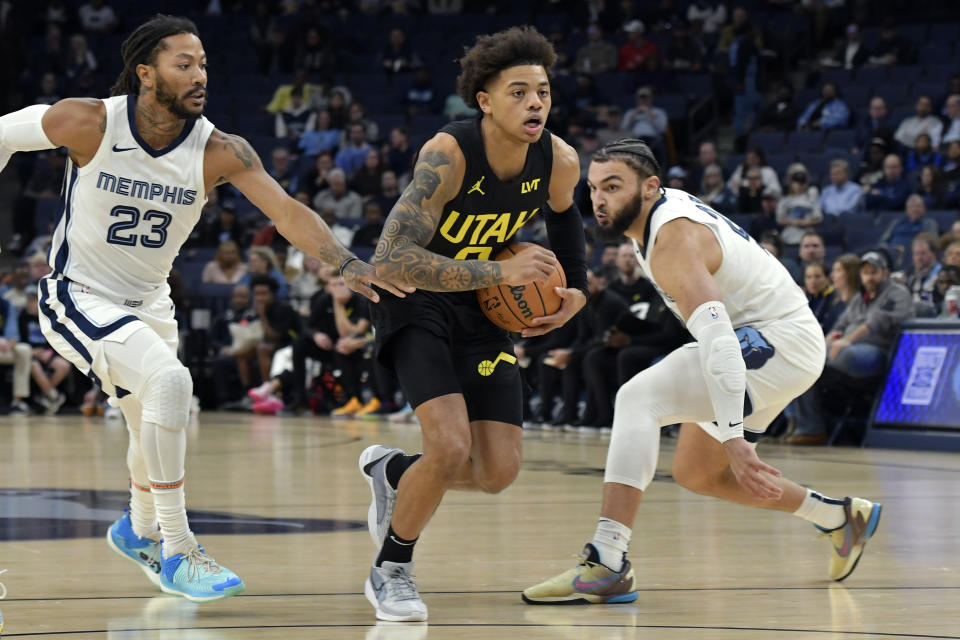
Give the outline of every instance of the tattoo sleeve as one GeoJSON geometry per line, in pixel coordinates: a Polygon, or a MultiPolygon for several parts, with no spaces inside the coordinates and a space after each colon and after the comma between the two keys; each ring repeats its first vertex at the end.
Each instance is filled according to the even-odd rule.
{"type": "MultiPolygon", "coordinates": [[[[389,214],[374,255],[374,264],[390,279],[427,290],[446,292],[471,290],[501,283],[501,266],[493,260],[455,260],[429,251],[425,248],[435,233],[439,220],[439,210],[435,214],[424,203],[434,197],[442,182],[439,168],[452,163],[444,152],[430,151],[421,155],[415,168],[413,178],[389,214]]],[[[442,205],[431,209],[441,209],[442,205]]]]}
{"type": "Polygon", "coordinates": [[[225,134],[224,139],[223,148],[233,152],[247,169],[255,165],[259,165],[259,159],[254,153],[249,143],[242,137],[230,134],[225,134]]]}

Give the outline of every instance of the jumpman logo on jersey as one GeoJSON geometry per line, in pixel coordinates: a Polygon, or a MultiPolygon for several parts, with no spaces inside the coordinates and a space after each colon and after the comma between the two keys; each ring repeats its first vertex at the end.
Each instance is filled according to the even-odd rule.
{"type": "Polygon", "coordinates": [[[481,185],[486,176],[482,176],[467,192],[469,194],[475,191],[479,192],[481,195],[485,195],[485,192],[481,189],[481,185]]]}

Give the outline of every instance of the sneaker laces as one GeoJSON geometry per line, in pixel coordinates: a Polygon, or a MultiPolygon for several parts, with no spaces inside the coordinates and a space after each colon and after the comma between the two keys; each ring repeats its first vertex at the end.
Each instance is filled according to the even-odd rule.
{"type": "Polygon", "coordinates": [[[208,556],[197,547],[185,555],[188,563],[187,568],[187,580],[199,580],[205,571],[206,574],[217,574],[221,573],[221,568],[212,557],[208,556]]]}
{"type": "Polygon", "coordinates": [[[418,600],[419,596],[418,589],[413,579],[414,575],[401,567],[397,567],[392,569],[385,582],[385,588],[389,597],[399,600],[418,600]]]}

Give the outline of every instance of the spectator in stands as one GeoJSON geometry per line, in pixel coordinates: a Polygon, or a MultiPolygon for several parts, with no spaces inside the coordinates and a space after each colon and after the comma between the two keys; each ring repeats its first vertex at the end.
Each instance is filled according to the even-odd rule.
{"type": "Polygon", "coordinates": [[[78,15],[81,26],[86,33],[95,36],[102,36],[111,34],[117,25],[117,19],[113,9],[102,0],[89,0],[79,7],[78,15]]]}
{"type": "Polygon", "coordinates": [[[765,191],[761,171],[759,167],[750,167],[746,173],[746,185],[739,188],[737,211],[742,214],[755,213],[760,213],[762,210],[761,200],[765,191]]]}
{"type": "MultiPolygon", "coordinates": [[[[739,8],[734,10],[734,37],[728,49],[730,83],[734,90],[734,135],[739,148],[743,147],[744,134],[748,131],[747,122],[753,125],[762,104],[762,100],[758,91],[759,59],[759,47],[755,42],[760,33],[747,21],[736,22],[738,12],[745,14],[745,10],[739,8]]],[[[726,31],[726,27],[720,45],[722,49],[726,31]]]]}
{"type": "Polygon", "coordinates": [[[414,150],[409,144],[410,130],[405,126],[399,126],[394,128],[390,131],[389,142],[389,146],[385,146],[384,151],[387,161],[388,168],[399,178],[410,173],[412,169],[412,165],[414,154],[414,150]]]}
{"type": "Polygon", "coordinates": [[[849,24],[846,28],[844,41],[839,44],[830,58],[824,60],[825,66],[838,66],[848,70],[857,68],[861,66],[868,60],[870,53],[862,41],[859,27],[855,24],[849,24]]]}
{"type": "Polygon", "coordinates": [[[634,72],[646,70],[648,65],[655,64],[658,51],[657,44],[645,38],[645,25],[641,20],[635,19],[624,25],[623,29],[627,34],[628,41],[620,47],[618,57],[617,70],[624,72],[634,72]]]}
{"type": "Polygon", "coordinates": [[[368,153],[363,166],[354,174],[352,182],[352,189],[365,199],[373,198],[380,195],[382,176],[384,170],[382,166],[379,152],[371,147],[368,153]]]}
{"type": "Polygon", "coordinates": [[[936,233],[920,232],[915,235],[911,243],[911,268],[904,274],[907,287],[910,289],[914,303],[933,303],[933,294],[941,265],[937,257],[938,241],[936,233]]]}
{"type": "Polygon", "coordinates": [[[826,251],[823,237],[818,232],[811,230],[807,230],[799,242],[798,255],[802,269],[811,264],[824,264],[826,251]]]}
{"type": "Polygon", "coordinates": [[[31,61],[31,67],[37,75],[47,72],[51,72],[58,76],[64,76],[66,56],[63,47],[62,30],[54,25],[49,25],[46,29],[42,48],[31,61]]]}
{"type": "Polygon", "coordinates": [[[925,217],[926,209],[923,198],[915,193],[907,197],[904,217],[891,221],[887,228],[881,236],[880,241],[891,245],[903,247],[911,246],[913,240],[916,235],[922,232],[937,234],[938,228],[936,220],[925,217]]]}
{"type": "Polygon", "coordinates": [[[371,149],[365,138],[366,133],[364,125],[359,123],[349,125],[349,145],[341,147],[334,160],[334,164],[339,168],[345,172],[347,176],[351,176],[365,164],[368,153],[371,149]]]}
{"type": "Polygon", "coordinates": [[[944,201],[944,183],[940,170],[934,166],[927,165],[920,170],[917,187],[915,192],[923,198],[927,209],[938,209],[944,201]]]}
{"type": "Polygon", "coordinates": [[[763,186],[780,195],[782,191],[779,179],[775,170],[767,165],[765,150],[758,146],[753,146],[747,152],[743,161],[734,171],[727,183],[732,192],[739,193],[742,186],[747,186],[748,182],[747,172],[751,168],[757,168],[761,174],[763,186]]]}
{"type": "Polygon", "coordinates": [[[883,26],[880,39],[873,48],[868,59],[871,65],[888,66],[911,64],[914,60],[914,50],[910,42],[898,34],[896,21],[892,18],[887,18],[883,26]]]}
{"type": "Polygon", "coordinates": [[[574,65],[575,71],[593,75],[615,70],[618,62],[618,52],[616,47],[604,39],[602,29],[596,24],[591,24],[587,29],[587,43],[578,49],[574,65]]]}
{"type": "Polygon", "coordinates": [[[903,207],[912,189],[908,181],[903,175],[903,168],[901,160],[898,155],[891,153],[883,159],[883,177],[871,185],[862,185],[865,193],[865,206],[868,211],[878,211],[897,210],[903,207]]]}
{"type": "Polygon", "coordinates": [[[916,174],[921,169],[928,166],[939,167],[942,163],[942,158],[940,154],[932,148],[932,143],[929,134],[922,133],[917,136],[915,146],[905,154],[905,169],[908,174],[916,174]]]}
{"type": "Polygon", "coordinates": [[[307,171],[301,179],[299,184],[300,190],[306,193],[308,197],[308,201],[312,201],[319,192],[329,188],[328,175],[334,168],[333,157],[329,151],[322,151],[316,158],[311,169],[307,171]]]}
{"type": "MultiPolygon", "coordinates": [[[[861,284],[859,272],[860,268],[860,259],[856,254],[846,253],[837,257],[833,263],[830,274],[830,280],[837,293],[834,303],[835,309],[833,313],[838,318],[854,295],[859,293],[861,284]]],[[[828,330],[833,327],[832,323],[824,328],[828,330]]]]}
{"type": "Polygon", "coordinates": [[[404,103],[407,116],[425,115],[436,114],[440,109],[441,105],[439,96],[434,86],[433,76],[426,66],[419,66],[413,71],[413,83],[406,91],[404,95],[404,103]]]}
{"type": "Polygon", "coordinates": [[[687,191],[691,190],[687,183],[687,171],[681,166],[675,165],[670,167],[667,173],[667,187],[687,191]]]}
{"type": "Polygon", "coordinates": [[[573,93],[569,98],[569,102],[575,107],[574,113],[584,114],[588,114],[594,109],[596,105],[605,104],[607,101],[596,86],[596,82],[593,75],[581,72],[576,75],[576,84],[573,93]]]}
{"type": "Polygon", "coordinates": [[[397,26],[390,31],[388,42],[380,56],[380,67],[389,74],[405,73],[415,66],[421,63],[419,54],[414,51],[410,44],[406,32],[397,26]]]}
{"type": "Polygon", "coordinates": [[[200,278],[203,283],[226,284],[236,284],[247,276],[247,266],[240,259],[240,251],[237,243],[233,240],[223,240],[219,245],[214,258],[205,265],[200,278]]]}
{"type": "Polygon", "coordinates": [[[277,138],[288,141],[289,152],[296,153],[301,139],[305,132],[314,130],[316,123],[316,112],[304,102],[302,87],[295,87],[291,90],[290,99],[290,104],[281,112],[275,115],[274,131],[277,138]]]}
{"type": "Polygon", "coordinates": [[[948,143],[942,165],[943,177],[947,180],[953,181],[960,178],[960,140],[955,140],[948,143]]]}
{"type": "Polygon", "coordinates": [[[943,119],[944,125],[941,145],[946,145],[956,141],[960,141],[960,94],[952,94],[947,97],[944,108],[945,114],[943,119]]]}
{"type": "Polygon", "coordinates": [[[334,71],[336,64],[336,50],[334,46],[334,40],[326,27],[311,26],[307,30],[295,56],[295,63],[298,68],[305,68],[308,72],[322,76],[327,76],[334,71]],[[325,33],[320,33],[322,28],[325,33]]]}
{"type": "Polygon", "coordinates": [[[779,226],[781,239],[787,245],[794,245],[799,244],[808,228],[820,224],[824,217],[819,205],[819,190],[811,184],[807,168],[802,163],[794,163],[787,169],[788,185],[787,192],[777,205],[776,221],[779,226]]]}
{"type": "Polygon", "coordinates": [[[331,122],[331,126],[338,130],[346,130],[349,120],[349,110],[350,100],[346,92],[342,91],[339,87],[331,91],[326,107],[330,114],[331,122]]]}
{"type": "MultiPolygon", "coordinates": [[[[943,254],[943,265],[950,265],[960,267],[960,240],[949,243],[944,249],[943,254]]],[[[958,226],[956,222],[954,226],[958,226]]]]}
{"type": "Polygon", "coordinates": [[[255,354],[255,347],[262,338],[262,331],[257,316],[251,307],[251,296],[249,287],[245,284],[238,284],[233,287],[230,306],[213,320],[208,336],[210,351],[213,356],[211,364],[213,374],[212,379],[217,410],[228,408],[228,403],[238,400],[237,390],[251,387],[249,361],[244,369],[246,378],[237,379],[239,370],[237,362],[241,358],[252,359],[255,354]]]}
{"type": "Polygon", "coordinates": [[[849,164],[846,159],[838,158],[831,161],[829,171],[830,184],[826,186],[820,196],[819,205],[823,213],[837,217],[850,213],[860,213],[863,208],[863,194],[861,188],[856,184],[849,180],[849,164]]]}
{"type": "Polygon", "coordinates": [[[822,85],[819,98],[811,102],[797,120],[797,129],[802,130],[827,130],[847,127],[850,119],[850,110],[842,98],[838,95],[837,86],[831,82],[826,82],[822,85]]]}
{"type": "Polygon", "coordinates": [[[96,56],[88,49],[87,40],[83,34],[75,34],[70,37],[70,49],[65,67],[67,78],[75,78],[86,72],[92,73],[96,71],[97,67],[96,56]]]}
{"type": "Polygon", "coordinates": [[[894,127],[890,120],[885,99],[876,95],[870,101],[866,118],[860,118],[860,124],[856,127],[855,140],[855,145],[851,152],[859,154],[862,149],[866,158],[869,145],[878,138],[888,147],[892,143],[894,127]]]}
{"type": "MultiPolygon", "coordinates": [[[[10,305],[9,313],[5,318],[7,325],[4,329],[16,337],[17,333],[17,317],[26,303],[26,290],[32,280],[29,260],[36,259],[31,257],[17,263],[11,276],[5,280],[0,289],[0,299],[6,300],[10,305]]],[[[34,254],[42,261],[43,255],[34,254]]]]}
{"type": "MultiPolygon", "coordinates": [[[[275,278],[260,272],[251,278],[249,284],[252,292],[253,310],[259,320],[263,333],[263,340],[256,345],[255,351],[261,381],[269,380],[273,357],[276,351],[293,343],[300,332],[301,321],[298,314],[290,305],[279,301],[280,293],[278,283],[275,278]]],[[[237,359],[243,382],[243,366],[249,367],[249,361],[237,359]]],[[[262,247],[251,249],[251,271],[255,249],[270,251],[262,247]]],[[[247,387],[253,379],[248,370],[247,377],[247,387]]]]}
{"type": "Polygon", "coordinates": [[[61,93],[58,88],[58,83],[57,76],[52,72],[45,72],[41,78],[40,85],[40,94],[34,98],[34,104],[44,104],[51,105],[62,99],[61,93]]]}
{"type": "Polygon", "coordinates": [[[795,129],[801,112],[799,106],[794,103],[794,89],[787,83],[780,83],[772,99],[764,105],[758,116],[755,131],[791,131],[795,129]]]}
{"type": "Polygon", "coordinates": [[[792,444],[813,445],[825,443],[828,437],[820,403],[822,392],[838,379],[866,379],[880,376],[885,369],[887,352],[902,322],[914,316],[914,309],[909,291],[904,285],[889,279],[890,262],[883,252],[872,250],[861,256],[861,272],[862,294],[853,297],[826,339],[828,354],[827,365],[821,378],[813,387],[798,398],[796,416],[796,431],[787,441],[792,444]]]}
{"type": "Polygon", "coordinates": [[[343,130],[333,128],[330,113],[326,108],[316,112],[314,128],[305,130],[298,143],[298,147],[306,158],[311,161],[322,153],[327,152],[332,154],[338,148],[343,130]]]}
{"type": "Polygon", "coordinates": [[[18,317],[19,343],[28,345],[32,352],[30,371],[32,379],[40,389],[41,395],[35,397],[35,402],[43,408],[46,416],[55,415],[66,400],[66,395],[58,389],[73,369],[71,363],[56,353],[50,346],[40,328],[37,287],[34,283],[27,289],[26,304],[18,317]]]}
{"type": "Polygon", "coordinates": [[[829,280],[825,265],[821,263],[809,263],[804,269],[804,290],[807,296],[809,305],[825,334],[832,327],[839,315],[835,313],[837,306],[835,302],[839,296],[836,290],[829,280]]]}
{"type": "Polygon", "coordinates": [[[763,36],[761,30],[755,27],[750,21],[748,12],[746,8],[742,6],[735,6],[732,11],[732,22],[722,28],[717,48],[718,52],[724,54],[728,53],[739,36],[745,34],[751,36],[751,41],[755,49],[760,50],[763,46],[763,36]]]}
{"type": "Polygon", "coordinates": [[[359,194],[347,188],[346,175],[342,169],[336,168],[327,173],[328,188],[317,193],[313,200],[313,206],[315,210],[321,211],[328,207],[332,208],[337,219],[344,220],[359,219],[362,212],[362,199],[359,194]]]}
{"type": "Polygon", "coordinates": [[[759,244],[767,250],[772,255],[777,258],[780,262],[788,271],[793,279],[798,282],[803,278],[803,271],[796,261],[784,255],[784,251],[785,247],[776,230],[766,230],[759,234],[759,244]]]}
{"type": "Polygon", "coordinates": [[[623,118],[623,113],[620,107],[614,103],[610,105],[600,105],[595,108],[597,123],[596,134],[598,143],[601,147],[610,142],[624,137],[624,132],[620,129],[623,118]]]}
{"type": "Polygon", "coordinates": [[[0,365],[13,365],[12,388],[12,397],[9,413],[27,415],[31,413],[30,407],[25,400],[30,393],[31,351],[30,345],[25,342],[19,342],[19,328],[16,314],[7,300],[0,298],[0,365]]]}
{"type": "Polygon", "coordinates": [[[385,218],[383,211],[376,200],[372,200],[365,203],[363,211],[363,223],[355,232],[352,239],[351,246],[356,247],[375,248],[383,229],[383,225],[385,218]]]}
{"type": "Polygon", "coordinates": [[[381,176],[381,183],[379,193],[374,199],[380,206],[381,210],[385,215],[389,213],[399,198],[400,192],[399,186],[396,174],[390,170],[385,170],[381,176]]]}
{"type": "Polygon", "coordinates": [[[271,154],[271,167],[268,172],[288,194],[293,195],[297,190],[299,178],[296,172],[294,164],[291,160],[289,151],[285,148],[281,147],[275,147],[271,154]]]}
{"type": "Polygon", "coordinates": [[[705,169],[711,165],[719,165],[720,163],[715,142],[708,140],[701,143],[698,150],[698,158],[696,166],[691,171],[691,183],[695,185],[700,185],[704,176],[705,169]]]}
{"type": "Polygon", "coordinates": [[[707,166],[703,173],[703,177],[700,186],[700,192],[698,196],[701,200],[720,213],[727,215],[737,212],[737,197],[724,183],[721,166],[715,164],[707,166]]]}
{"type": "Polygon", "coordinates": [[[238,281],[249,285],[252,292],[256,295],[254,281],[259,277],[262,284],[264,275],[273,281],[272,293],[275,298],[285,300],[288,295],[288,286],[283,273],[280,269],[280,264],[274,251],[269,246],[253,246],[248,251],[247,274],[238,281]]]}
{"type": "Polygon", "coordinates": [[[691,31],[688,25],[682,18],[673,23],[667,23],[672,25],[672,29],[663,66],[681,72],[699,72],[703,69],[706,47],[699,37],[691,31]]]}
{"type": "Polygon", "coordinates": [[[690,4],[687,10],[686,18],[691,24],[700,23],[702,32],[710,42],[716,42],[720,31],[727,19],[727,11],[724,3],[710,0],[696,0],[690,4]]]}
{"type": "Polygon", "coordinates": [[[880,137],[873,139],[867,147],[865,162],[861,164],[856,177],[856,180],[861,186],[865,194],[875,184],[884,178],[884,161],[887,155],[888,144],[880,137]]]}
{"type": "MultiPolygon", "coordinates": [[[[289,279],[289,301],[301,316],[307,316],[309,312],[309,301],[316,292],[324,287],[325,283],[335,274],[335,268],[295,249],[295,262],[299,262],[299,267],[295,276],[289,279]]],[[[288,257],[286,268],[291,269],[291,256],[288,257]]]]}
{"type": "Polygon", "coordinates": [[[943,129],[943,123],[937,116],[932,113],[932,101],[929,96],[921,95],[916,102],[916,115],[905,118],[897,128],[894,137],[895,141],[907,149],[913,149],[920,134],[925,133],[930,136],[933,149],[939,147],[943,129]]]}
{"type": "Polygon", "coordinates": [[[293,75],[292,82],[289,84],[280,85],[275,91],[271,100],[265,108],[270,113],[276,114],[280,113],[289,107],[292,100],[291,95],[294,88],[299,87],[301,91],[303,102],[308,105],[314,105],[314,94],[320,91],[320,86],[307,82],[307,75],[305,69],[297,69],[293,75]]]}
{"type": "Polygon", "coordinates": [[[779,238],[778,225],[776,219],[776,214],[778,205],[781,198],[780,194],[764,186],[761,196],[759,212],[755,212],[750,220],[749,229],[749,233],[754,237],[759,237],[763,232],[771,230],[776,231],[778,235],[778,241],[783,242],[779,238]]]}
{"type": "Polygon", "coordinates": [[[261,75],[266,75],[270,72],[271,60],[271,53],[269,43],[270,35],[276,23],[267,2],[261,0],[256,3],[250,23],[249,34],[250,41],[256,53],[258,61],[258,70],[261,75]]]}
{"type": "Polygon", "coordinates": [[[663,146],[662,142],[669,123],[666,112],[661,108],[653,105],[653,95],[652,88],[648,86],[642,86],[635,91],[635,107],[629,110],[624,114],[620,127],[621,131],[644,141],[656,151],[660,151],[660,157],[662,157],[663,146]]]}
{"type": "Polygon", "coordinates": [[[956,319],[960,316],[955,309],[951,312],[950,306],[945,301],[947,292],[952,288],[960,288],[960,266],[943,264],[938,276],[933,298],[935,316],[942,318],[956,319]]]}
{"type": "MultiPolygon", "coordinates": [[[[375,121],[371,120],[368,116],[365,104],[358,100],[354,100],[349,104],[348,113],[348,126],[357,123],[364,125],[366,139],[371,145],[377,142],[380,138],[379,127],[375,121]]],[[[348,142],[345,133],[341,139],[341,146],[348,142]]]]}

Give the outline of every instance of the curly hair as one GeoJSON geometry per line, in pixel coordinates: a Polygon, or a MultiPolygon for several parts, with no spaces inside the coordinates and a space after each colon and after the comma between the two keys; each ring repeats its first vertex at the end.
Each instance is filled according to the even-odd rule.
{"type": "Polygon", "coordinates": [[[113,96],[139,93],[140,82],[136,72],[136,67],[141,64],[150,65],[155,64],[158,53],[165,48],[164,37],[186,33],[199,37],[199,33],[195,24],[190,20],[183,17],[158,14],[132,32],[128,38],[121,44],[121,51],[124,67],[111,90],[113,96]]]}
{"type": "Polygon", "coordinates": [[[557,57],[552,44],[532,26],[513,27],[491,35],[479,35],[474,46],[466,50],[464,55],[459,61],[462,71],[457,80],[458,93],[468,106],[475,109],[480,108],[475,94],[483,90],[490,79],[504,69],[515,66],[526,65],[541,65],[550,77],[557,57]]]}

